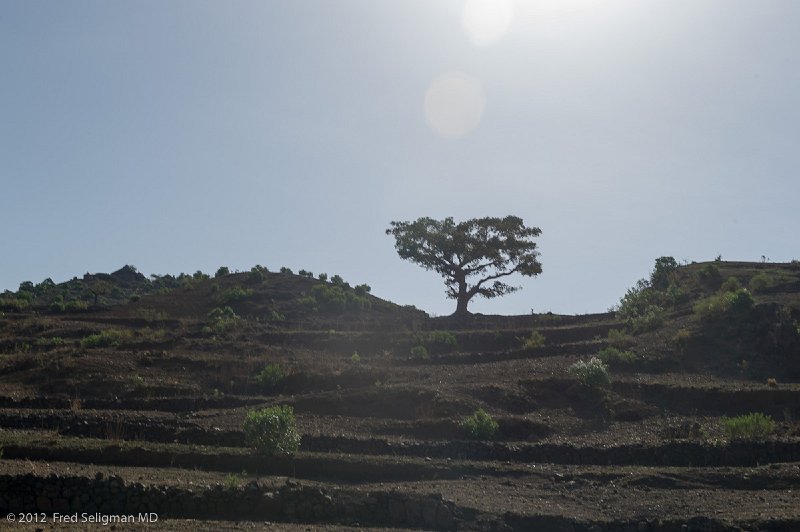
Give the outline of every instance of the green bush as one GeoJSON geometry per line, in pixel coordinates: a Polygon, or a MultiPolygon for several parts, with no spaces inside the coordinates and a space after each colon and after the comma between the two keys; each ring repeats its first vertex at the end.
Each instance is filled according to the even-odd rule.
{"type": "Polygon", "coordinates": [[[761,293],[766,291],[776,285],[774,277],[765,272],[761,272],[752,277],[748,285],[749,290],[754,293],[761,293]]]}
{"type": "Polygon", "coordinates": [[[300,437],[295,428],[295,420],[293,408],[287,405],[275,406],[248,412],[244,422],[243,429],[246,443],[260,453],[268,455],[291,455],[299,449],[300,437]]]}
{"type": "Polygon", "coordinates": [[[321,309],[328,311],[336,311],[353,310],[360,311],[371,307],[371,302],[365,297],[357,295],[355,292],[344,285],[335,285],[319,284],[312,287],[310,294],[316,301],[321,309]]]}
{"type": "Polygon", "coordinates": [[[537,330],[533,330],[528,337],[520,338],[521,342],[522,349],[527,350],[542,347],[545,345],[545,338],[543,334],[537,330]]]}
{"type": "Polygon", "coordinates": [[[217,298],[220,303],[229,303],[245,299],[250,297],[254,294],[252,289],[247,289],[236,286],[222,292],[217,298]]]}
{"type": "Polygon", "coordinates": [[[772,434],[775,429],[775,423],[772,418],[761,413],[751,413],[730,418],[726,417],[722,417],[722,422],[725,433],[728,439],[744,439],[749,440],[762,439],[772,434]]]}
{"type": "Polygon", "coordinates": [[[611,329],[608,331],[607,338],[608,344],[613,347],[620,349],[624,349],[631,346],[634,342],[631,336],[621,330],[617,329],[611,329]]]}
{"type": "Polygon", "coordinates": [[[130,331],[127,331],[115,329],[111,329],[85,337],[81,341],[81,347],[84,348],[111,347],[115,347],[121,344],[126,339],[130,338],[131,334],[130,331]]]}
{"type": "Polygon", "coordinates": [[[411,348],[410,353],[411,357],[415,359],[426,359],[430,356],[426,347],[422,345],[416,345],[411,348]]]}
{"type": "Polygon", "coordinates": [[[460,424],[465,433],[468,438],[478,440],[493,440],[496,436],[499,429],[499,424],[484,410],[480,408],[472,415],[463,419],[460,424]]]}
{"type": "Polygon", "coordinates": [[[17,296],[18,297],[8,297],[0,298],[0,307],[6,308],[7,310],[20,311],[26,309],[30,306],[30,300],[26,298],[17,296]]]}
{"type": "Polygon", "coordinates": [[[65,310],[69,312],[78,311],[83,311],[88,309],[88,303],[84,301],[78,300],[72,300],[67,302],[65,306],[65,310]]]}
{"type": "Polygon", "coordinates": [[[228,267],[224,266],[222,266],[216,271],[215,276],[215,278],[217,278],[225,276],[230,275],[230,271],[228,267]]]}
{"type": "Polygon", "coordinates": [[[318,279],[323,282],[327,282],[328,278],[328,277],[327,273],[321,273],[318,275],[318,279]]]}
{"type": "Polygon", "coordinates": [[[703,266],[697,273],[699,281],[703,284],[710,287],[715,288],[721,283],[721,274],[718,267],[715,264],[709,263],[703,266]]]}
{"type": "Polygon", "coordinates": [[[651,273],[651,278],[650,283],[653,288],[657,290],[664,290],[674,283],[678,266],[677,262],[673,257],[663,256],[656,259],[654,269],[651,273]]]}
{"type": "Polygon", "coordinates": [[[355,294],[362,297],[366,296],[367,294],[371,292],[371,288],[369,285],[365,284],[355,285],[354,290],[355,294]]]}
{"type": "Polygon", "coordinates": [[[261,267],[255,266],[249,271],[248,278],[251,283],[262,283],[265,277],[264,272],[261,267]]]}
{"type": "Polygon", "coordinates": [[[627,350],[623,351],[615,347],[607,347],[602,349],[598,352],[597,357],[605,364],[609,366],[620,366],[632,364],[637,361],[637,356],[631,351],[627,350]]]}
{"type": "MultiPolygon", "coordinates": [[[[230,306],[223,307],[216,307],[208,313],[208,317],[211,323],[208,327],[208,330],[212,330],[213,332],[220,333],[228,329],[236,324],[239,318],[230,306]]],[[[207,330],[205,326],[203,329],[205,335],[207,334],[207,330]]]]}
{"type": "Polygon", "coordinates": [[[662,294],[651,288],[648,281],[641,279],[635,286],[629,289],[621,299],[616,312],[618,317],[624,320],[629,330],[636,334],[654,330],[663,324],[665,312],[661,304],[662,294]]]}
{"type": "Polygon", "coordinates": [[[598,357],[592,357],[588,362],[580,361],[572,365],[568,369],[568,373],[574,376],[583,385],[589,387],[600,387],[608,385],[611,381],[607,366],[598,357]]]}
{"type": "Polygon", "coordinates": [[[719,320],[725,318],[736,318],[746,314],[752,307],[754,303],[753,299],[749,291],[744,288],[740,288],[732,292],[719,292],[709,297],[699,300],[693,307],[694,313],[704,320],[711,321],[719,320]]]}
{"type": "Polygon", "coordinates": [[[737,290],[742,287],[741,283],[738,278],[732,276],[728,278],[728,279],[724,281],[720,288],[721,291],[726,292],[733,292],[737,290]]]}
{"type": "Polygon", "coordinates": [[[429,346],[452,347],[452,348],[457,347],[457,338],[453,333],[446,331],[435,330],[430,332],[425,336],[424,340],[429,346]]]}
{"type": "Polygon", "coordinates": [[[661,306],[655,305],[651,305],[641,314],[628,318],[627,323],[632,332],[637,334],[658,329],[664,323],[666,311],[661,306]]]}
{"type": "Polygon", "coordinates": [[[285,379],[285,373],[283,367],[278,363],[270,363],[262,369],[260,373],[255,378],[256,383],[263,389],[268,390],[272,390],[285,379]]]}
{"type": "Polygon", "coordinates": [[[292,270],[290,268],[286,267],[281,267],[279,271],[280,271],[281,274],[293,274],[292,270]]]}
{"type": "Polygon", "coordinates": [[[48,337],[50,338],[40,337],[35,339],[34,344],[35,346],[44,347],[53,347],[62,346],[66,344],[65,340],[61,337],[56,336],[54,337],[48,337]]]}
{"type": "Polygon", "coordinates": [[[223,307],[216,307],[208,313],[208,318],[214,321],[224,319],[234,319],[238,318],[238,317],[230,306],[223,307]]]}

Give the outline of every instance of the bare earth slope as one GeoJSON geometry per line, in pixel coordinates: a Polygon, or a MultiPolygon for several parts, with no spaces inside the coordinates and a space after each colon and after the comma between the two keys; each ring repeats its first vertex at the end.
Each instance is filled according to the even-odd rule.
{"type": "MultiPolygon", "coordinates": [[[[642,329],[622,312],[590,315],[473,316],[467,319],[437,318],[375,298],[366,290],[285,273],[234,274],[214,279],[196,278],[169,289],[156,289],[130,273],[116,300],[87,294],[85,304],[59,307],[53,293],[29,298],[33,304],[19,304],[18,295],[5,294],[0,321],[0,509],[15,516],[0,529],[88,530],[113,524],[117,530],[330,530],[361,529],[622,531],[627,530],[800,530],[800,329],[800,266],[719,262],[681,267],[669,274],[669,287],[651,295],[664,315],[642,329]],[[291,457],[266,457],[247,447],[241,427],[247,411],[280,403],[293,406],[302,440],[299,452],[291,457]],[[612,345],[632,355],[607,359],[612,382],[600,387],[584,386],[566,369],[612,345]],[[725,430],[725,417],[762,413],[776,422],[768,434],[736,437],[725,430]],[[481,407],[500,424],[493,440],[468,440],[461,421],[481,407]],[[272,382],[257,377],[270,363],[279,365],[284,376],[272,382]],[[743,286],[753,301],[718,303],[743,286]],[[544,338],[524,344],[534,330],[544,338]]],[[[63,294],[81,294],[81,285],[74,281],[63,294]]]]}

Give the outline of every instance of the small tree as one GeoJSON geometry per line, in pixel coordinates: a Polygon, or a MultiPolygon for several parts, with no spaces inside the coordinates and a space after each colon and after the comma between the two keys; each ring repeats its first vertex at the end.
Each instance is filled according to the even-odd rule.
{"type": "Polygon", "coordinates": [[[493,419],[493,417],[480,407],[473,415],[462,420],[460,424],[465,433],[470,439],[481,440],[493,440],[497,435],[499,428],[499,424],[493,419]]]}
{"type": "Polygon", "coordinates": [[[245,419],[243,427],[246,442],[261,453],[269,455],[291,455],[299,449],[300,437],[295,428],[295,420],[293,408],[287,405],[281,405],[248,412],[245,419]]]}
{"type": "Polygon", "coordinates": [[[428,270],[434,270],[445,278],[448,297],[457,300],[456,315],[468,314],[467,305],[474,296],[492,298],[511,293],[519,289],[497,280],[515,273],[531,277],[542,272],[533,238],[541,235],[541,229],[534,227],[526,227],[521,218],[512,215],[502,218],[486,217],[457,223],[450,217],[440,220],[424,217],[412,222],[393,221],[385,233],[395,237],[395,247],[401,258],[414,262],[428,270]]]}

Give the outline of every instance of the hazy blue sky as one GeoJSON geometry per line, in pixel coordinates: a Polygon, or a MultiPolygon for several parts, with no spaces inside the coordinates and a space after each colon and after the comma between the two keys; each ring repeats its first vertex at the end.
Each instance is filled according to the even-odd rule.
{"type": "Polygon", "coordinates": [[[543,230],[540,242],[544,272],[511,297],[473,303],[471,310],[489,313],[604,311],[662,255],[691,260],[727,259],[787,261],[798,257],[800,131],[800,2],[793,0],[517,0],[455,0],[115,1],[3,0],[0,7],[0,290],[51,277],[58,282],[86,272],[111,271],[129,262],[147,274],[250,268],[254,264],[341,274],[347,281],[371,284],[375,295],[442,315],[456,306],[444,297],[442,278],[398,258],[386,230],[391,220],[410,220],[421,216],[465,218],[514,214],[543,230]]]}

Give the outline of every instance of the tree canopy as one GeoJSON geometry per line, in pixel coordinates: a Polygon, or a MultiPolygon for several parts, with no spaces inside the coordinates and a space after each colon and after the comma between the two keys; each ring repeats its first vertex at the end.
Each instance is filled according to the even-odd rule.
{"type": "Polygon", "coordinates": [[[448,297],[457,300],[456,315],[468,314],[467,304],[475,296],[493,298],[517,291],[519,287],[511,286],[498,280],[515,273],[531,277],[543,272],[533,238],[541,235],[541,229],[534,227],[526,227],[520,217],[508,216],[503,218],[491,217],[472,219],[457,223],[450,217],[440,220],[425,217],[412,221],[392,221],[385,234],[395,236],[395,247],[400,257],[415,263],[426,269],[435,271],[444,277],[448,297]]]}

